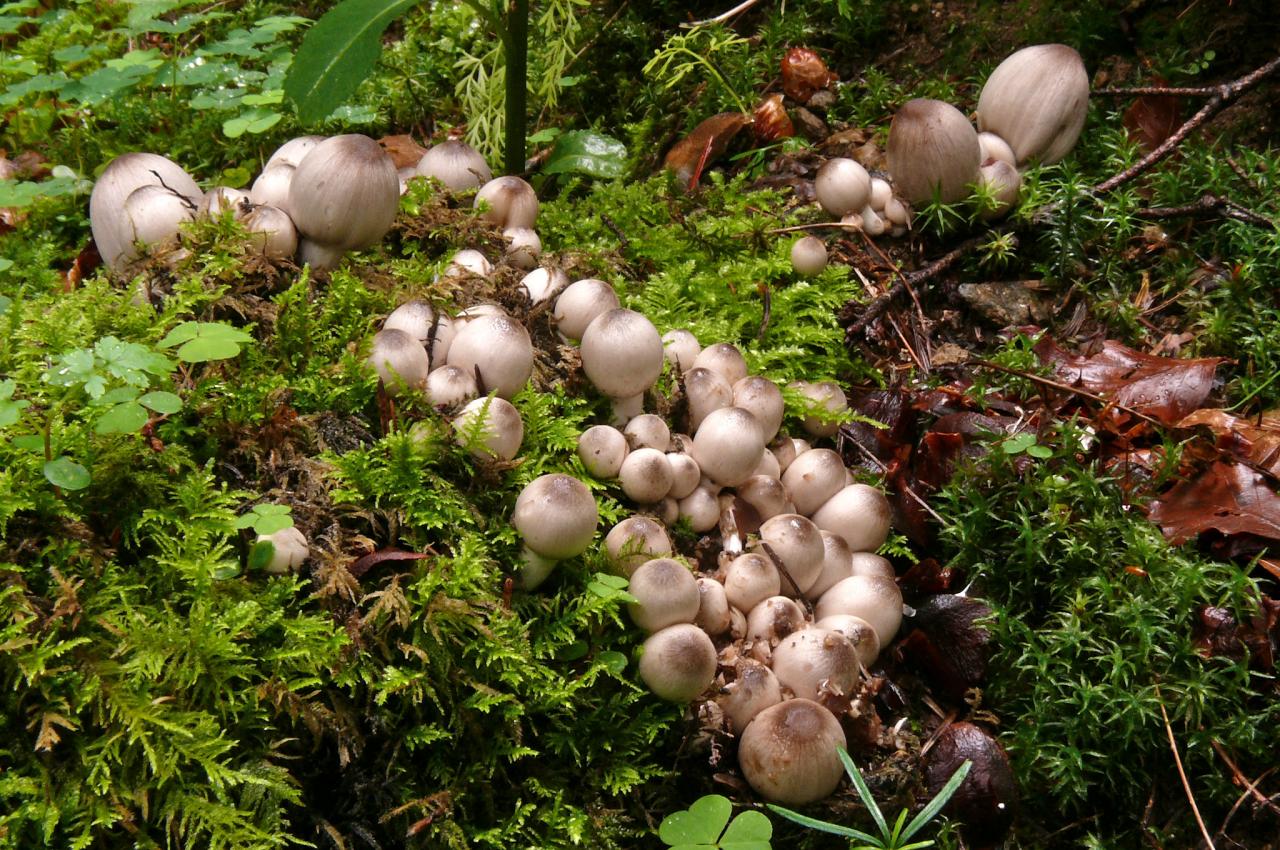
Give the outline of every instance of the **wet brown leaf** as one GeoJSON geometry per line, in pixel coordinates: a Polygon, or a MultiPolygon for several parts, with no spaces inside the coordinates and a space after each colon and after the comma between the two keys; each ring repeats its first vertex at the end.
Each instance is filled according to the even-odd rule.
{"type": "Polygon", "coordinates": [[[1225,535],[1251,534],[1271,540],[1280,540],[1280,500],[1263,475],[1242,464],[1217,461],[1195,478],[1181,482],[1153,502],[1149,509],[1148,516],[1176,546],[1206,531],[1215,530],[1225,535]]]}
{"type": "Polygon", "coordinates": [[[379,143],[391,158],[397,169],[415,166],[426,152],[427,149],[416,143],[410,135],[403,134],[386,136],[380,139],[379,143]]]}
{"type": "MultiPolygon", "coordinates": [[[[1134,140],[1146,151],[1153,150],[1169,138],[1181,124],[1182,97],[1145,95],[1137,98],[1128,108],[1123,115],[1122,122],[1130,138],[1134,140]]],[[[1165,81],[1156,78],[1151,84],[1157,86],[1164,85],[1165,81]]]]}
{"type": "Polygon", "coordinates": [[[360,578],[375,566],[388,561],[404,561],[425,559],[431,557],[431,553],[419,553],[393,549],[384,549],[361,557],[348,567],[348,571],[354,578],[360,578]]]}
{"type": "Polygon", "coordinates": [[[762,142],[770,142],[795,136],[795,128],[782,103],[782,95],[774,94],[761,101],[755,109],[752,127],[754,135],[762,142]]]}
{"type": "Polygon", "coordinates": [[[1201,606],[1197,611],[1197,621],[1195,625],[1195,642],[1198,650],[1207,657],[1224,656],[1240,659],[1247,653],[1257,667],[1265,671],[1275,670],[1276,643],[1280,638],[1280,601],[1265,596],[1260,598],[1258,609],[1246,623],[1240,623],[1229,609],[1213,606],[1201,606]]]}
{"type": "Polygon", "coordinates": [[[969,841],[981,845],[997,842],[1011,825],[1017,804],[1017,789],[1007,753],[994,737],[980,727],[969,722],[951,724],[940,734],[926,759],[925,770],[926,783],[930,794],[936,794],[966,759],[973,761],[970,772],[943,811],[963,824],[962,830],[969,841]]]}
{"type": "Polygon", "coordinates": [[[940,594],[929,598],[915,608],[915,614],[908,622],[913,628],[903,646],[904,655],[925,672],[929,682],[940,694],[955,703],[961,702],[969,688],[981,686],[986,680],[991,649],[991,633],[980,621],[992,615],[992,609],[984,602],[975,598],[957,594],[940,594]]]}
{"type": "Polygon", "coordinates": [[[1058,346],[1054,340],[1047,337],[1034,348],[1042,362],[1052,367],[1058,379],[1068,384],[1082,388],[1170,425],[1175,424],[1202,406],[1212,389],[1216,367],[1223,362],[1222,358],[1183,359],[1156,357],[1138,352],[1111,340],[1104,341],[1099,351],[1089,355],[1073,355],[1058,346]]]}
{"type": "Polygon", "coordinates": [[[829,86],[837,79],[830,71],[819,55],[810,49],[802,47],[788,49],[782,60],[781,66],[782,86],[786,95],[801,104],[805,104],[816,92],[829,86]]]}
{"type": "Polygon", "coordinates": [[[751,123],[751,117],[741,112],[727,112],[708,117],[668,151],[664,161],[664,166],[675,173],[676,177],[689,188],[695,187],[705,167],[726,152],[731,142],[742,129],[751,123]]]}
{"type": "Polygon", "coordinates": [[[1177,423],[1179,428],[1206,427],[1217,437],[1218,448],[1260,469],[1280,478],[1280,411],[1270,411],[1263,413],[1259,419],[1242,419],[1220,409],[1202,409],[1194,412],[1177,423]]]}

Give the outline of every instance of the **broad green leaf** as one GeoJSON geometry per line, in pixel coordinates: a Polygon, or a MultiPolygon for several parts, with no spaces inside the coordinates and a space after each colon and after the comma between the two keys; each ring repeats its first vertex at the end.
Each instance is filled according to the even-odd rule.
{"type": "Polygon", "coordinates": [[[176,353],[180,360],[192,363],[231,358],[240,354],[240,344],[252,341],[253,337],[244,331],[222,323],[185,322],[175,327],[158,345],[159,349],[179,346],[176,353]]]}
{"type": "Polygon", "coordinates": [[[627,657],[622,653],[614,651],[604,651],[597,654],[596,658],[597,662],[601,663],[610,674],[616,676],[621,675],[626,668],[627,664],[627,657]]]}
{"type": "MultiPolygon", "coordinates": [[[[0,258],[0,272],[6,271],[14,265],[13,261],[6,258],[0,258]]],[[[10,298],[0,296],[0,313],[3,313],[7,307],[11,302],[10,298]]]]}
{"type": "Polygon", "coordinates": [[[7,427],[16,423],[19,419],[21,415],[21,411],[30,405],[30,402],[26,400],[6,400],[0,400],[0,428],[7,427]]]}
{"type": "Polygon", "coordinates": [[[659,827],[659,837],[665,843],[672,846],[693,845],[714,845],[724,830],[732,811],[732,803],[722,795],[706,795],[694,802],[687,810],[673,813],[664,818],[659,827]]]}
{"type": "Polygon", "coordinates": [[[211,578],[215,580],[228,580],[236,577],[240,575],[242,571],[239,565],[232,562],[223,562],[212,569],[211,574],[211,578]]]}
{"type": "MultiPolygon", "coordinates": [[[[224,134],[230,138],[236,138],[246,133],[257,134],[267,131],[284,117],[281,113],[261,108],[255,108],[224,122],[222,128],[224,134]]],[[[241,102],[248,103],[247,97],[241,102]]]]}
{"type": "Polygon", "coordinates": [[[247,568],[252,571],[260,571],[265,569],[270,563],[274,555],[274,544],[269,540],[260,540],[255,542],[250,549],[247,561],[247,568]]]}
{"type": "Polygon", "coordinates": [[[1053,457],[1053,451],[1050,447],[1042,445],[1032,445],[1027,448],[1026,453],[1030,456],[1040,459],[1047,459],[1053,457]]]}
{"type": "Polygon", "coordinates": [[[1007,454],[1017,454],[1025,451],[1030,447],[1035,444],[1036,440],[1035,435],[1029,432],[1023,432],[1007,438],[1001,445],[1002,450],[1007,454]]]}
{"type": "Polygon", "coordinates": [[[719,846],[724,850],[771,850],[772,825],[767,816],[758,811],[749,810],[742,812],[732,821],[719,841],[719,846]]]}
{"type": "Polygon", "coordinates": [[[137,400],[140,404],[149,409],[163,415],[171,415],[182,409],[182,400],[176,394],[164,391],[153,391],[143,395],[137,400]]]}
{"type": "Polygon", "coordinates": [[[419,0],[345,0],[323,15],[304,37],[286,77],[284,87],[286,95],[297,107],[300,123],[313,124],[323,119],[350,97],[370,74],[381,50],[381,36],[388,25],[417,4],[419,0]]]}
{"type": "Polygon", "coordinates": [[[68,490],[79,490],[87,487],[91,480],[90,472],[83,466],[77,463],[66,456],[60,456],[43,464],[43,472],[47,480],[55,486],[68,490]]]}
{"type": "Polygon", "coordinates": [[[42,453],[44,449],[44,437],[40,434],[25,434],[14,437],[11,442],[13,446],[21,450],[39,453],[42,453]]]}
{"type": "Polygon", "coordinates": [[[269,536],[277,532],[293,526],[294,524],[292,517],[288,515],[259,515],[253,526],[254,531],[261,535],[269,536]]]}
{"type": "Polygon", "coordinates": [[[99,434],[124,433],[134,433],[145,425],[149,418],[145,409],[136,402],[126,402],[113,407],[100,417],[95,424],[95,432],[99,434]]]}
{"type": "Polygon", "coordinates": [[[609,179],[620,177],[624,172],[627,152],[623,143],[608,136],[590,131],[573,131],[560,136],[542,169],[544,174],[579,173],[598,178],[609,179]]]}

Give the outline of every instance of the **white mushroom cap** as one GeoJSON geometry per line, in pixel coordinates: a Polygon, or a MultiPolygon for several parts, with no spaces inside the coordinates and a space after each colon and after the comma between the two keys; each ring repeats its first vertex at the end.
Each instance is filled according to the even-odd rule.
{"type": "Polygon", "coordinates": [[[637,515],[621,521],[610,530],[605,540],[606,556],[614,572],[629,578],[639,566],[650,560],[670,555],[672,551],[671,541],[664,526],[650,517],[637,515]]]}
{"type": "Polygon", "coordinates": [[[782,482],[795,505],[797,513],[810,516],[820,507],[845,486],[846,469],[841,456],[831,449],[812,449],[796,457],[782,476],[782,482]]]}
{"type": "Polygon", "coordinates": [[[668,425],[661,417],[654,414],[643,414],[630,420],[623,429],[623,433],[626,437],[628,445],[631,449],[652,448],[664,452],[668,451],[670,447],[670,430],[668,425]]]}
{"type": "Polygon", "coordinates": [[[672,483],[668,495],[672,498],[677,500],[682,499],[691,494],[697,487],[701,479],[701,471],[697,464],[690,455],[678,452],[668,452],[667,456],[672,472],[672,483]]]}
{"type": "Polygon", "coordinates": [[[896,580],[896,572],[889,560],[870,552],[855,552],[851,554],[850,565],[850,575],[877,576],[892,580],[896,580]]]}
{"type": "Polygon", "coordinates": [[[702,349],[694,359],[693,368],[706,368],[718,373],[722,376],[731,387],[748,375],[748,368],[743,356],[736,346],[728,343],[718,343],[702,349]]]}
{"type": "Polygon", "coordinates": [[[1007,142],[1002,138],[994,133],[981,131],[978,135],[980,147],[981,161],[984,165],[996,159],[1016,168],[1017,162],[1016,156],[1007,142]]]}
{"type": "Polygon", "coordinates": [[[552,297],[560,288],[565,287],[570,283],[564,272],[557,268],[548,268],[544,267],[535,269],[524,276],[519,284],[527,295],[532,305],[538,305],[552,297]]]}
{"type": "Polygon", "coordinates": [[[224,186],[217,186],[205,193],[199,203],[198,212],[200,216],[216,218],[230,210],[238,217],[246,201],[251,203],[249,193],[242,190],[224,186]]]}
{"type": "Polygon", "coordinates": [[[776,477],[756,474],[736,487],[737,496],[756,510],[762,521],[781,514],[794,513],[794,507],[783,484],[776,477]]]}
{"type": "Polygon", "coordinates": [[[730,605],[741,610],[750,611],[766,599],[779,595],[781,584],[780,576],[772,561],[762,554],[748,553],[736,557],[726,568],[724,576],[724,591],[730,605]]]}
{"type": "Polygon", "coordinates": [[[482,253],[474,249],[462,249],[455,254],[445,272],[446,276],[455,277],[465,274],[470,274],[485,278],[489,277],[492,273],[493,269],[492,265],[482,253]]]}
{"type": "Polygon", "coordinates": [[[740,735],[760,712],[782,701],[781,687],[772,670],[764,664],[749,658],[741,658],[737,661],[735,678],[723,688],[716,701],[729,721],[732,733],[740,735]]]}
{"type": "Polygon", "coordinates": [[[913,204],[927,203],[937,194],[943,203],[952,203],[968,196],[970,186],[976,181],[978,168],[981,163],[980,148],[976,132],[966,116],[953,106],[938,100],[919,98],[907,102],[898,111],[891,122],[887,147],[888,165],[898,192],[913,204]]]}
{"type": "Polygon", "coordinates": [[[560,333],[567,339],[579,340],[592,321],[602,314],[620,308],[620,302],[612,286],[603,280],[588,278],[573,282],[557,297],[552,316],[560,333]]]}
{"type": "Polygon", "coordinates": [[[680,372],[686,372],[693,368],[693,363],[701,351],[701,347],[696,337],[689,331],[681,329],[667,331],[661,338],[664,346],[664,355],[667,361],[680,372]]]}
{"type": "Polygon", "coordinates": [[[859,669],[859,657],[853,644],[842,632],[816,627],[810,627],[796,632],[782,640],[773,651],[771,666],[779,682],[800,698],[814,700],[827,693],[849,695],[858,679],[859,669]]]}
{"type": "Polygon", "coordinates": [[[546,558],[560,560],[579,555],[589,547],[594,537],[598,519],[598,510],[594,499],[582,481],[564,474],[547,474],[539,477],[524,488],[517,498],[511,523],[530,550],[546,558]]]}
{"type": "Polygon", "coordinates": [[[911,224],[911,211],[899,198],[892,198],[886,205],[883,214],[886,222],[894,227],[893,236],[902,235],[896,231],[900,228],[905,228],[911,224]]]}
{"type": "Polygon", "coordinates": [[[801,805],[815,802],[828,796],[836,789],[843,775],[843,767],[836,751],[848,743],[839,723],[831,713],[815,702],[805,699],[795,699],[779,703],[758,713],[742,734],[739,746],[739,764],[745,778],[755,791],[768,800],[789,805],[801,805]]]}
{"type": "Polygon", "coordinates": [[[699,612],[700,598],[697,582],[687,566],[671,558],[658,558],[644,562],[629,578],[628,591],[637,601],[626,605],[632,622],[645,631],[651,633],[678,623],[692,623],[699,612]]]}
{"type": "Polygon", "coordinates": [[[807,592],[812,597],[819,597],[838,582],[854,574],[852,564],[853,554],[842,536],[827,531],[819,531],[825,548],[821,571],[817,579],[807,592]]]}
{"type": "MultiPolygon", "coordinates": [[[[753,472],[753,476],[764,476],[772,478],[780,479],[781,475],[781,469],[776,457],[767,447],[762,453],[761,458],[753,472]]],[[[789,511],[787,512],[794,512],[794,508],[789,511]]]]}
{"type": "Polygon", "coordinates": [[[460,192],[479,187],[492,179],[492,172],[481,154],[462,140],[449,140],[429,148],[415,166],[418,175],[436,179],[452,192],[460,192]]]}
{"type": "Polygon", "coordinates": [[[814,513],[812,519],[819,528],[839,534],[845,539],[852,551],[867,552],[877,550],[886,540],[890,529],[891,513],[887,499],[881,491],[864,484],[855,484],[844,487],[814,513]]]}
{"type": "Polygon", "coordinates": [[[137,187],[125,200],[121,217],[122,226],[118,232],[128,241],[114,260],[117,265],[133,259],[138,256],[133,243],[141,243],[149,246],[176,240],[180,225],[194,219],[196,205],[200,199],[180,195],[162,186],[151,184],[137,187]]]}
{"type": "Polygon", "coordinates": [[[780,472],[784,473],[797,455],[796,447],[791,438],[785,435],[781,435],[769,444],[768,448],[778,462],[780,472]]]}
{"type": "Polygon", "coordinates": [[[795,596],[806,592],[816,581],[821,572],[824,555],[824,546],[818,527],[808,519],[797,514],[792,513],[774,516],[763,523],[759,531],[761,550],[766,543],[785,568],[782,578],[782,594],[790,596],[795,596]],[[797,583],[798,589],[788,579],[787,574],[797,583]]]}
{"type": "Polygon", "coordinates": [[[674,702],[689,702],[713,684],[717,667],[717,656],[711,639],[703,630],[691,624],[677,624],[656,632],[645,641],[639,665],[640,677],[654,694],[662,699],[674,702]]]}
{"type": "Polygon", "coordinates": [[[792,633],[807,626],[804,610],[792,599],[780,595],[771,597],[759,603],[748,612],[746,639],[752,643],[751,654],[758,659],[767,662],[775,645],[781,640],[792,633]]]}
{"type": "Polygon", "coordinates": [[[249,243],[257,253],[268,258],[279,260],[292,258],[297,251],[298,243],[298,235],[291,218],[281,209],[268,205],[257,205],[242,217],[242,223],[249,236],[249,243]]]}
{"type": "Polygon", "coordinates": [[[1021,184],[1021,177],[1016,168],[1000,160],[996,160],[981,167],[979,181],[988,191],[996,207],[982,210],[980,217],[984,220],[993,220],[1004,216],[1018,203],[1021,184]]]}
{"type": "MultiPolygon", "coordinates": [[[[847,398],[839,385],[830,381],[813,383],[799,382],[793,384],[813,405],[815,409],[814,414],[806,416],[803,421],[803,426],[806,432],[815,437],[832,437],[839,429],[840,423],[833,416],[848,410],[847,398]],[[824,410],[828,416],[817,415],[824,410]]],[[[797,445],[797,455],[802,451],[797,445]]]]}
{"type": "Polygon", "coordinates": [[[291,526],[268,535],[259,535],[257,541],[269,541],[273,547],[271,560],[264,568],[267,573],[280,574],[297,571],[310,554],[307,539],[297,527],[291,526]]]}
{"type": "Polygon", "coordinates": [[[534,355],[532,342],[524,326],[510,317],[490,315],[471,320],[457,332],[448,350],[447,363],[474,374],[478,368],[483,390],[496,392],[500,397],[509,399],[523,388],[532,373],[534,355]]]}
{"type": "Polygon", "coordinates": [[[698,612],[693,623],[713,637],[729,630],[731,623],[730,608],[723,585],[711,578],[701,577],[696,580],[699,593],[699,605],[698,612]]]}
{"type": "Polygon", "coordinates": [[[499,305],[491,303],[479,303],[471,305],[459,312],[454,321],[455,331],[460,329],[468,323],[483,317],[496,316],[510,318],[510,314],[499,305]]]}
{"type": "Polygon", "coordinates": [[[699,533],[705,532],[715,528],[719,521],[720,515],[720,509],[715,490],[700,485],[689,495],[679,500],[679,513],[682,518],[688,519],[692,530],[699,533]]]}
{"type": "Polygon", "coordinates": [[[846,614],[859,617],[868,622],[876,631],[881,647],[887,647],[896,635],[903,616],[903,598],[900,590],[894,581],[882,578],[855,575],[838,582],[820,598],[815,608],[815,617],[820,620],[836,614],[846,614]]]}
{"type": "Polygon", "coordinates": [[[307,135],[291,139],[280,146],[271,156],[264,165],[264,171],[276,165],[281,164],[296,167],[308,153],[327,137],[320,135],[307,135]]]}
{"type": "Polygon", "coordinates": [[[794,271],[798,274],[808,276],[818,274],[826,268],[828,261],[828,254],[824,241],[813,236],[804,236],[796,241],[791,247],[790,258],[794,271]]]}
{"type": "Polygon", "coordinates": [[[524,426],[518,410],[509,402],[501,398],[476,398],[467,404],[453,421],[459,444],[469,446],[473,456],[480,458],[495,457],[509,462],[515,457],[523,440],[524,426]]]}
{"type": "Polygon", "coordinates": [[[427,302],[415,299],[402,304],[390,313],[383,325],[384,329],[397,329],[407,332],[425,346],[430,343],[429,355],[433,368],[443,365],[446,361],[448,352],[456,332],[452,319],[445,313],[435,311],[427,302]]]}
{"type": "Polygon", "coordinates": [[[329,138],[319,143],[304,156],[296,168],[289,186],[288,203],[282,207],[293,218],[299,232],[314,242],[347,250],[367,248],[379,242],[392,225],[399,207],[399,181],[396,168],[389,156],[375,140],[361,134],[348,134],[329,138]]]}
{"type": "Polygon", "coordinates": [[[886,206],[893,196],[891,185],[885,180],[874,176],[871,180],[871,187],[869,204],[874,210],[879,211],[884,210],[886,206]]]}
{"type": "Polygon", "coordinates": [[[976,109],[978,129],[995,133],[1005,140],[1016,155],[1018,163],[1037,161],[1047,165],[1058,162],[1074,147],[1087,117],[1090,80],[1080,55],[1074,48],[1061,44],[1043,44],[1023,48],[1007,58],[994,70],[981,91],[976,109]]]}
{"type": "Polygon", "coordinates": [[[814,624],[816,629],[828,629],[842,633],[852,644],[863,667],[870,667],[879,656],[880,644],[876,631],[865,619],[852,615],[836,614],[819,620],[814,624]]]}
{"type": "Polygon", "coordinates": [[[660,336],[650,321],[640,313],[625,309],[617,309],[601,314],[588,325],[581,338],[581,354],[584,371],[591,382],[603,393],[611,398],[624,399],[642,394],[650,388],[661,374],[663,362],[663,350],[660,336]]]}
{"type": "Polygon", "coordinates": [[[445,365],[433,370],[428,376],[426,386],[426,395],[434,407],[451,408],[476,398],[478,394],[478,389],[473,376],[454,366],[445,365]]]}
{"type": "Polygon", "coordinates": [[[281,163],[267,166],[256,179],[250,188],[249,199],[253,204],[267,204],[288,211],[289,189],[296,167],[288,164],[281,163]]]}
{"type": "Polygon", "coordinates": [[[733,389],[731,384],[719,373],[709,369],[699,367],[689,369],[684,376],[684,385],[687,402],[690,426],[695,432],[706,417],[713,411],[731,406],[733,402],[733,389]]]}
{"type": "Polygon", "coordinates": [[[374,335],[371,353],[367,362],[374,368],[387,391],[392,394],[402,393],[407,387],[418,389],[424,386],[430,370],[430,364],[425,350],[417,340],[403,331],[392,329],[383,330],[374,335]]]}
{"type": "Polygon", "coordinates": [[[761,427],[762,434],[766,442],[772,441],[778,432],[783,419],[785,405],[781,391],[773,381],[761,376],[746,376],[733,384],[733,406],[745,409],[754,415],[761,427]]]}
{"type": "Polygon", "coordinates": [[[859,211],[868,204],[871,194],[871,178],[866,169],[854,160],[846,158],[834,158],[829,160],[819,169],[814,182],[815,195],[822,208],[836,217],[859,211]]]}
{"type": "Polygon", "coordinates": [[[537,232],[530,228],[509,228],[503,231],[503,236],[507,243],[505,250],[505,255],[509,263],[514,267],[529,270],[535,267],[542,252],[542,244],[537,232]]]}
{"type": "Polygon", "coordinates": [[[624,492],[631,501],[643,504],[651,504],[661,501],[670,491],[673,480],[672,469],[665,452],[651,448],[641,448],[630,452],[624,460],[619,473],[619,478],[624,492]]]}
{"type": "Polygon", "coordinates": [[[533,228],[539,211],[539,205],[535,190],[525,181],[516,176],[502,176],[489,181],[480,188],[476,195],[474,205],[477,209],[487,204],[488,208],[483,215],[483,219],[504,228],[513,227],[522,227],[533,228]]]}
{"type": "Polygon", "coordinates": [[[176,163],[162,156],[146,153],[128,153],[117,157],[109,164],[95,183],[90,198],[90,220],[94,241],[108,269],[115,271],[135,256],[133,244],[135,237],[128,218],[122,214],[126,199],[141,186],[162,184],[198,205],[203,194],[192,178],[176,163]]]}
{"type": "Polygon", "coordinates": [[[862,229],[868,236],[875,237],[881,236],[887,228],[885,222],[878,213],[869,206],[867,206],[861,211],[862,225],[862,229]]]}
{"type": "Polygon", "coordinates": [[[581,434],[578,441],[577,452],[587,471],[592,477],[599,479],[611,479],[617,477],[628,452],[627,441],[622,432],[610,426],[596,424],[581,434]]]}
{"type": "Polygon", "coordinates": [[[764,440],[759,423],[751,413],[741,408],[729,407],[712,411],[700,424],[695,435],[692,454],[704,475],[722,486],[735,486],[750,477],[764,448],[764,440]]]}

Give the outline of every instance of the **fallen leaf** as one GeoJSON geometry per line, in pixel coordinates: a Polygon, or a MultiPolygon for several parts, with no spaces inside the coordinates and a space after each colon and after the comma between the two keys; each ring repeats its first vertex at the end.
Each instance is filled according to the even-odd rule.
{"type": "Polygon", "coordinates": [[[751,117],[741,112],[727,112],[711,116],[700,123],[688,135],[669,150],[664,160],[665,167],[674,172],[677,178],[689,188],[694,188],[705,166],[724,154],[735,136],[752,121],[751,117]]]}
{"type": "MultiPolygon", "coordinates": [[[[1042,362],[1050,366],[1059,380],[1105,397],[1110,401],[1154,418],[1167,425],[1174,425],[1202,406],[1212,389],[1216,367],[1223,362],[1223,358],[1182,359],[1157,357],[1137,352],[1111,340],[1104,341],[1099,352],[1089,355],[1071,355],[1050,338],[1046,337],[1034,349],[1042,362]]],[[[1118,418],[1123,418],[1122,412],[1114,412],[1118,418]]]]}
{"type": "Polygon", "coordinates": [[[801,104],[805,104],[818,90],[825,89],[837,79],[817,53],[810,49],[802,47],[795,47],[788,50],[781,62],[782,87],[787,96],[801,104]]]}
{"type": "Polygon", "coordinates": [[[970,843],[979,846],[998,844],[1013,821],[1018,803],[1017,785],[1007,753],[995,738],[984,729],[968,722],[950,724],[940,733],[925,759],[924,776],[929,793],[936,795],[966,759],[972,762],[971,771],[942,811],[962,825],[961,830],[970,843]]]}
{"type": "Polygon", "coordinates": [[[1201,409],[1192,413],[1176,424],[1180,428],[1207,427],[1217,438],[1217,444],[1220,449],[1253,466],[1280,478],[1280,411],[1264,412],[1259,419],[1242,419],[1220,409],[1201,409]]]}
{"type": "Polygon", "coordinates": [[[427,149],[416,143],[410,135],[402,134],[386,136],[380,139],[379,143],[391,158],[397,169],[415,166],[426,152],[427,149]]]}
{"type": "Polygon", "coordinates": [[[1258,609],[1245,624],[1240,623],[1229,609],[1215,606],[1201,606],[1197,611],[1198,616],[1195,628],[1195,643],[1199,651],[1207,657],[1222,656],[1239,659],[1247,653],[1258,668],[1268,672],[1275,669],[1276,642],[1280,635],[1280,601],[1263,596],[1259,600],[1258,609]]]}
{"type": "Polygon", "coordinates": [[[400,561],[425,559],[431,557],[431,553],[419,553],[393,549],[384,549],[361,557],[348,567],[349,574],[358,579],[375,566],[387,561],[400,561]]]}
{"type": "MultiPolygon", "coordinates": [[[[1130,138],[1137,142],[1145,151],[1151,151],[1158,147],[1172,135],[1181,124],[1182,98],[1174,96],[1150,95],[1143,95],[1134,100],[1123,115],[1122,122],[1130,138]]],[[[1165,85],[1165,81],[1156,78],[1152,84],[1156,86],[1165,85]]]]}
{"type": "Polygon", "coordinates": [[[1180,482],[1152,503],[1147,514],[1174,544],[1178,545],[1206,531],[1215,530],[1225,535],[1252,534],[1266,539],[1280,541],[1280,500],[1263,475],[1242,464],[1217,461],[1195,478],[1180,482]]]}
{"type": "Polygon", "coordinates": [[[754,117],[752,127],[755,137],[763,142],[769,142],[791,137],[795,135],[795,128],[782,103],[782,95],[774,94],[761,101],[754,111],[754,117]]]}

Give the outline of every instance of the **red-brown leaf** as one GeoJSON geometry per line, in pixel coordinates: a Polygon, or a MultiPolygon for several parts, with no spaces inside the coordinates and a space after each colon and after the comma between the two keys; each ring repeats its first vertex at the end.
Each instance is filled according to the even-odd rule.
{"type": "Polygon", "coordinates": [[[1047,336],[1034,349],[1042,362],[1051,366],[1059,379],[1073,386],[1078,386],[1113,402],[1152,417],[1168,425],[1173,425],[1201,407],[1211,391],[1217,365],[1223,362],[1222,358],[1181,359],[1156,357],[1135,351],[1111,340],[1103,342],[1101,350],[1091,355],[1072,355],[1061,348],[1047,336]]]}
{"type": "Polygon", "coordinates": [[[819,55],[808,48],[796,47],[788,50],[781,62],[782,87],[787,96],[802,104],[807,103],[814,93],[829,86],[836,79],[819,55]]]}
{"type": "Polygon", "coordinates": [[[348,568],[348,572],[354,577],[358,579],[375,566],[387,561],[400,561],[425,559],[431,557],[431,553],[417,553],[394,549],[385,549],[362,556],[358,559],[348,568]]]}
{"type": "MultiPolygon", "coordinates": [[[[1137,98],[1124,113],[1122,122],[1131,139],[1135,140],[1145,151],[1153,150],[1169,138],[1181,124],[1182,98],[1173,96],[1144,95],[1137,98]]],[[[1154,85],[1164,85],[1163,81],[1157,80],[1154,85]]]]}
{"type": "Polygon", "coordinates": [[[416,143],[409,134],[386,136],[380,139],[379,143],[391,158],[397,169],[416,165],[425,153],[427,149],[416,143]]]}
{"type": "Polygon", "coordinates": [[[1242,464],[1219,461],[1214,463],[1197,477],[1180,483],[1152,503],[1148,516],[1176,546],[1206,531],[1215,530],[1225,535],[1251,534],[1272,540],[1280,540],[1280,500],[1263,475],[1242,464]]]}
{"type": "Polygon", "coordinates": [[[754,111],[754,118],[752,126],[754,134],[762,143],[795,136],[795,128],[782,103],[783,98],[781,94],[774,94],[761,101],[754,111]]]}
{"type": "Polygon", "coordinates": [[[1201,426],[1209,428],[1217,438],[1218,447],[1236,457],[1280,478],[1280,411],[1265,412],[1258,420],[1239,418],[1222,409],[1202,409],[1194,412],[1179,422],[1177,427],[1186,428],[1201,426]]]}
{"type": "Polygon", "coordinates": [[[691,189],[695,185],[706,165],[725,153],[734,137],[751,122],[751,117],[741,112],[728,112],[711,116],[702,122],[687,136],[671,148],[664,160],[665,167],[674,172],[679,180],[691,189]]]}

